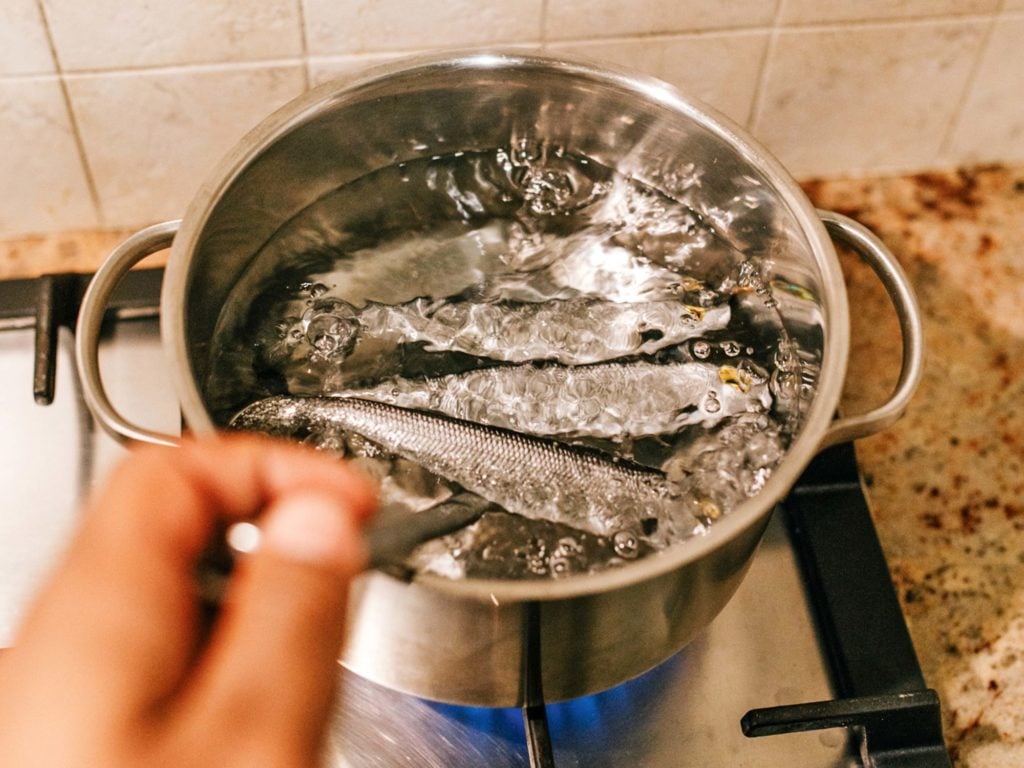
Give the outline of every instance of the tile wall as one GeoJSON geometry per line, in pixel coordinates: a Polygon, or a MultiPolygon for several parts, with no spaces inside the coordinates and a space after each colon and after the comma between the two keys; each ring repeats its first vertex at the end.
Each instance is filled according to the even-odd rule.
{"type": "Polygon", "coordinates": [[[179,216],[210,167],[248,129],[280,105],[323,80],[348,77],[365,66],[432,49],[474,46],[514,47],[589,57],[652,74],[715,106],[752,131],[798,177],[885,173],[974,162],[1024,162],[1024,0],[485,0],[428,3],[405,0],[225,0],[1,0],[0,17],[0,238],[73,229],[130,227],[179,216]]]}

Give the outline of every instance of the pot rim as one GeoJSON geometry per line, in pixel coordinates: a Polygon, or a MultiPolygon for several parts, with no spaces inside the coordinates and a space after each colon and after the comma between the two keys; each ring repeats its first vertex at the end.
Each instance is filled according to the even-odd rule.
{"type": "Polygon", "coordinates": [[[197,388],[186,347],[184,302],[191,259],[207,220],[226,190],[266,147],[328,106],[345,100],[365,86],[400,73],[414,72],[425,77],[433,71],[491,68],[543,68],[607,83],[669,108],[718,135],[761,172],[792,213],[808,242],[821,276],[821,305],[825,318],[823,355],[817,389],[801,431],[761,491],[713,524],[706,533],[629,564],[596,573],[579,574],[557,579],[513,580],[466,578],[455,580],[429,574],[417,575],[413,583],[457,597],[494,603],[559,600],[623,588],[662,576],[706,556],[760,521],[784,497],[818,450],[835,412],[845,377],[849,345],[848,301],[835,249],[814,207],[781,163],[744,129],[724,115],[662,81],[580,58],[488,49],[450,52],[409,58],[374,67],[347,83],[327,82],[288,103],[258,124],[217,164],[190,202],[172,246],[161,293],[161,335],[164,348],[172,363],[172,375],[186,423],[196,434],[213,434],[216,430],[197,388]]]}

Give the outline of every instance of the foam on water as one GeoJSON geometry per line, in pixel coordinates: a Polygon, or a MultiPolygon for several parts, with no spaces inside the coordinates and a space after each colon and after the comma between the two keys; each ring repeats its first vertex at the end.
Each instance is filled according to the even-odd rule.
{"type": "MultiPolygon", "coordinates": [[[[222,424],[253,401],[273,395],[355,397],[563,441],[569,451],[580,449],[657,474],[664,499],[644,503],[677,513],[628,509],[617,524],[606,500],[572,509],[562,506],[534,521],[527,506],[493,510],[468,529],[423,546],[410,561],[418,569],[454,576],[553,577],[621,564],[692,535],[762,488],[797,430],[814,389],[820,350],[800,348],[784,330],[764,254],[747,254],[719,229],[729,211],[702,212],[591,160],[544,145],[518,145],[418,160],[383,168],[334,191],[291,219],[261,249],[225,306],[215,339],[205,396],[222,424]],[[580,516],[583,507],[603,510],[596,524],[580,516]],[[673,525],[672,514],[701,524],[673,525]]],[[[372,437],[318,424],[304,439],[321,448],[353,455],[383,479],[387,498],[413,510],[429,505],[430,498],[460,491],[458,460],[415,453],[384,430],[372,437]]],[[[801,296],[801,286],[783,284],[784,301],[795,305],[802,322],[821,324],[812,300],[801,296]]],[[[538,508],[561,495],[554,488],[534,489],[538,508]]],[[[474,490],[487,497],[486,483],[474,490]]]]}

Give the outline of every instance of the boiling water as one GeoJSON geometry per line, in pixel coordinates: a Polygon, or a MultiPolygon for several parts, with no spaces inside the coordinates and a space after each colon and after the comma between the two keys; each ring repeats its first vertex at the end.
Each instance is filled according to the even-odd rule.
{"type": "MultiPolygon", "coordinates": [[[[799,286],[772,284],[765,277],[771,266],[762,255],[745,253],[697,211],[634,179],[550,146],[521,146],[453,154],[386,167],[329,193],[286,223],[262,248],[226,303],[215,338],[206,398],[223,424],[248,403],[273,395],[354,397],[413,409],[426,415],[528,434],[568,453],[562,459],[606,462],[610,479],[620,470],[655,476],[656,508],[639,513],[597,481],[584,508],[550,488],[564,515],[535,520],[521,499],[486,491],[504,485],[490,476],[476,489],[495,505],[477,524],[420,548],[409,561],[416,568],[452,576],[553,577],[621,564],[698,533],[763,487],[797,429],[814,387],[820,350],[801,348],[784,331],[777,308],[780,286],[789,301],[815,306],[799,286]],[[595,509],[601,514],[601,526],[566,525],[595,509]]],[[[452,466],[457,454],[435,463],[404,449],[400,439],[373,442],[351,429],[307,428],[297,436],[318,447],[350,455],[381,480],[386,497],[416,512],[462,490],[451,479],[423,470],[423,466],[452,466]]],[[[489,450],[483,431],[473,454],[489,450]]]]}

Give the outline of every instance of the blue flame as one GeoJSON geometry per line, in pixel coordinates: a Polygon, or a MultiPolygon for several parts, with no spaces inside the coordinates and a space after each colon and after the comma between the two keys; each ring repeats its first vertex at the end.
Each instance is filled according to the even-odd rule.
{"type": "Polygon", "coordinates": [[[447,719],[460,723],[473,730],[513,744],[525,742],[525,733],[522,712],[520,708],[490,708],[445,704],[434,702],[425,702],[433,709],[447,719]]]}
{"type": "MultiPolygon", "coordinates": [[[[588,696],[548,705],[546,709],[550,731],[555,742],[559,733],[573,733],[582,738],[598,737],[609,720],[622,720],[639,706],[650,706],[671,678],[679,673],[679,655],[640,676],[610,689],[588,696]]],[[[492,708],[465,706],[427,702],[429,706],[446,718],[460,723],[473,730],[512,744],[525,744],[525,731],[522,710],[518,708],[492,708]]]]}

